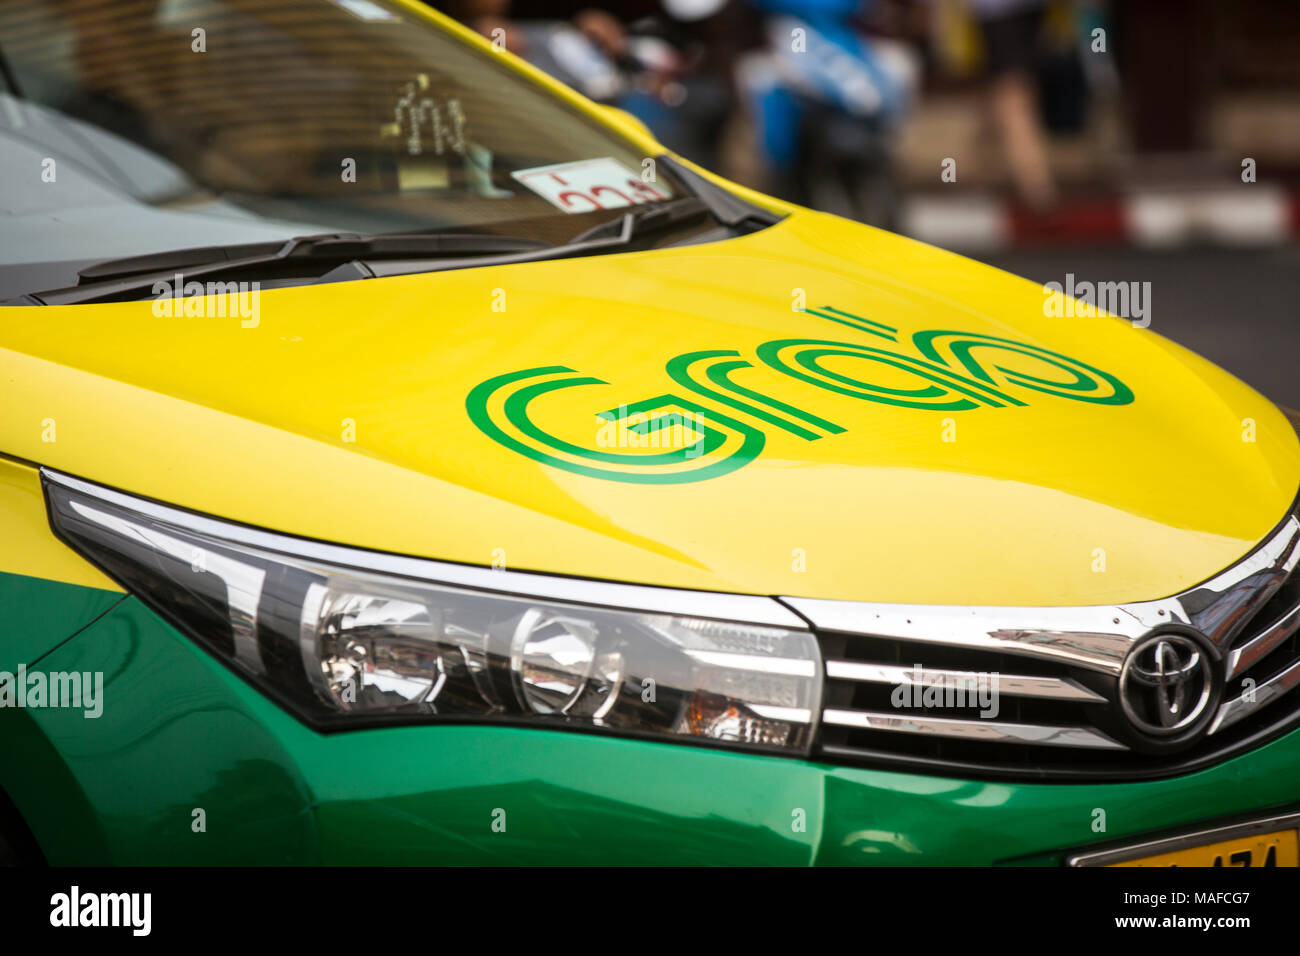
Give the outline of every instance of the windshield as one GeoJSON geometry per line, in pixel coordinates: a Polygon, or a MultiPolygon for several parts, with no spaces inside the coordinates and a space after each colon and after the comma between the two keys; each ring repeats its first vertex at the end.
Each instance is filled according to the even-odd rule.
{"type": "Polygon", "coordinates": [[[0,15],[0,281],[22,268],[27,289],[43,283],[32,275],[42,263],[90,262],[196,246],[258,242],[322,233],[366,233],[461,229],[560,243],[637,205],[657,203],[686,193],[667,169],[655,170],[632,146],[453,34],[401,5],[373,0],[5,0],[0,15]]]}

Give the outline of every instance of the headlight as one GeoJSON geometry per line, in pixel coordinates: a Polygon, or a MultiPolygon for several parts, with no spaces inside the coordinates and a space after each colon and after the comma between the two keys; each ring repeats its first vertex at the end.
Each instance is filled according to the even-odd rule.
{"type": "Polygon", "coordinates": [[[322,544],[235,525],[149,502],[43,470],[52,527],[60,537],[173,624],[284,706],[320,729],[340,729],[379,722],[448,720],[520,723],[672,737],[807,754],[819,711],[822,668],[816,642],[795,614],[770,598],[655,588],[470,567],[322,544]]]}

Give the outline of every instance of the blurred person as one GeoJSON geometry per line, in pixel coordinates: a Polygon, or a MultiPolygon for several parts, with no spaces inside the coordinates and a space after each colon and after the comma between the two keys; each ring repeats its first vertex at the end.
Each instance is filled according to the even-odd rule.
{"type": "Polygon", "coordinates": [[[511,22],[509,16],[512,0],[427,0],[427,4],[487,37],[497,39],[497,29],[502,30],[506,48],[519,55],[524,56],[524,43],[510,35],[511,22]]]}
{"type": "Polygon", "coordinates": [[[641,72],[635,87],[620,105],[642,119],[668,148],[706,167],[717,168],[724,165],[721,154],[723,135],[736,115],[739,96],[735,83],[736,65],[744,49],[759,41],[744,0],[660,0],[656,14],[631,22],[631,42],[641,62],[658,66],[641,72]]]}
{"type": "Polygon", "coordinates": [[[492,39],[504,37],[505,47],[596,101],[621,107],[643,121],[668,148],[710,168],[719,165],[719,139],[736,99],[732,82],[737,41],[745,32],[740,0],[622,0],[595,5],[577,0],[452,0],[434,5],[492,39]]]}
{"type": "Polygon", "coordinates": [[[560,0],[538,5],[501,0],[439,0],[431,5],[596,101],[613,104],[625,92],[627,85],[626,72],[636,67],[629,62],[625,31],[618,19],[606,11],[560,0]]]}
{"type": "Polygon", "coordinates": [[[1039,113],[1037,69],[1039,62],[1040,42],[1047,9],[1047,0],[967,0],[979,26],[982,37],[988,82],[988,99],[991,118],[999,136],[1017,195],[1031,209],[1041,212],[1049,211],[1057,202],[1058,192],[1049,162],[1046,135],[1039,113]]]}

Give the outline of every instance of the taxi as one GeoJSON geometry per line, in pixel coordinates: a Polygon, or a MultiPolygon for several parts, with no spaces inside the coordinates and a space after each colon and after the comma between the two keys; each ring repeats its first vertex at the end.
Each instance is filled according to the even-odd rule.
{"type": "Polygon", "coordinates": [[[1154,331],[1118,315],[1062,308],[1061,293],[916,241],[774,200],[726,181],[667,151],[631,118],[593,103],[421,4],[399,0],[17,0],[0,18],[0,742],[0,860],[65,864],[954,864],[1296,866],[1300,806],[1299,417],[1154,331]]]}

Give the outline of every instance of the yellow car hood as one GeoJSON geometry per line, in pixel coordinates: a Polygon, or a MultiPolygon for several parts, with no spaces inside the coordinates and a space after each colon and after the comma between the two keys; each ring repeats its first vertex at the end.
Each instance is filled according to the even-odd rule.
{"type": "Polygon", "coordinates": [[[1300,447],[1285,417],[1258,393],[1154,332],[1114,318],[1057,316],[1042,287],[951,254],[822,214],[799,212],[767,230],[728,241],[654,251],[264,291],[256,318],[159,316],[151,302],[5,309],[0,316],[0,451],[173,504],[289,533],[440,559],[684,587],[876,601],[957,604],[1094,604],[1163,597],[1204,579],[1241,557],[1282,518],[1298,487],[1300,447]]]}

